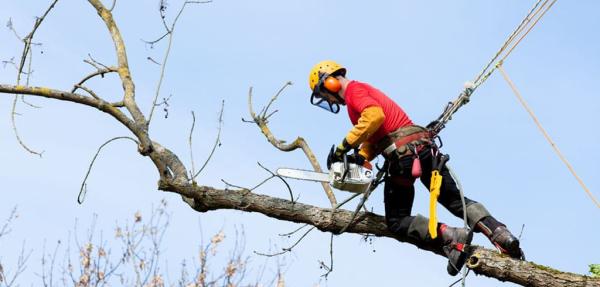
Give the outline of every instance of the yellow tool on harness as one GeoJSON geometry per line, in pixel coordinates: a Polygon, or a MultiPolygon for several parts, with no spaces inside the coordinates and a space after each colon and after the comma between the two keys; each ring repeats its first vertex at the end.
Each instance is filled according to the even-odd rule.
{"type": "Polygon", "coordinates": [[[437,216],[436,207],[438,198],[440,194],[440,189],[442,181],[442,176],[440,175],[438,170],[433,170],[432,173],[430,185],[430,192],[429,211],[430,209],[429,218],[429,222],[428,227],[431,238],[434,239],[437,237],[437,216]]]}
{"type": "Polygon", "coordinates": [[[437,218],[437,210],[436,212],[437,201],[440,195],[440,191],[442,183],[443,177],[440,173],[440,171],[444,166],[449,159],[448,155],[440,154],[438,160],[438,155],[434,155],[432,159],[432,172],[430,184],[430,198],[429,207],[430,211],[429,218],[428,230],[431,237],[433,239],[437,238],[437,227],[438,223],[437,218]]]}

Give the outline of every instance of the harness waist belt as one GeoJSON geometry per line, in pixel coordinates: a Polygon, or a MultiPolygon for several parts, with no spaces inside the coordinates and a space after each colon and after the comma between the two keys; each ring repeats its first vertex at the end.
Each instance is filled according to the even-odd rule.
{"type": "Polygon", "coordinates": [[[415,133],[402,137],[401,137],[397,140],[393,142],[382,151],[383,155],[386,156],[390,155],[390,154],[398,149],[398,147],[401,147],[411,142],[420,140],[424,138],[429,138],[431,134],[427,131],[422,131],[424,132],[419,132],[415,133]]]}

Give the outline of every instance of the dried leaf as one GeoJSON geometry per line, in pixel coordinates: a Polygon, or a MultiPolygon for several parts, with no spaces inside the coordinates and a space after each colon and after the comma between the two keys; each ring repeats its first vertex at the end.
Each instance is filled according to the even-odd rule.
{"type": "Polygon", "coordinates": [[[123,235],[122,229],[119,227],[117,227],[115,231],[115,237],[117,238],[121,238],[123,235]]]}
{"type": "Polygon", "coordinates": [[[224,240],[225,236],[224,232],[221,230],[218,234],[214,235],[211,240],[211,252],[213,256],[216,254],[216,249],[218,244],[224,240]]]}
{"type": "Polygon", "coordinates": [[[89,284],[89,276],[86,274],[82,274],[82,276],[81,276],[77,285],[78,286],[84,287],[82,286],[88,286],[89,284]]]}
{"type": "Polygon", "coordinates": [[[136,224],[137,223],[142,221],[142,216],[140,211],[137,211],[134,216],[136,224]]]}
{"type": "Polygon", "coordinates": [[[164,281],[161,276],[162,275],[157,275],[152,278],[152,279],[149,283],[144,286],[146,287],[164,287],[164,281]]]}
{"type": "Polygon", "coordinates": [[[228,277],[232,277],[234,276],[236,271],[237,271],[237,267],[235,263],[236,262],[229,262],[229,263],[225,271],[225,273],[228,277]]]}
{"type": "Polygon", "coordinates": [[[285,282],[283,277],[280,273],[278,276],[278,278],[277,285],[275,286],[280,287],[285,287],[285,282]]]}

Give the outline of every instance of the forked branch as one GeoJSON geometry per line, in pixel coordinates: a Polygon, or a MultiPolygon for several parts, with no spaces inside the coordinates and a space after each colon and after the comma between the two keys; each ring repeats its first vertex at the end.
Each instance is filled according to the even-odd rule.
{"type": "MultiPolygon", "coordinates": [[[[273,146],[282,151],[289,152],[300,148],[306,155],[313,168],[317,172],[322,172],[319,162],[307,143],[302,137],[298,137],[290,144],[286,144],[285,141],[277,139],[273,134],[268,126],[268,119],[274,113],[269,113],[269,108],[286,87],[292,84],[291,82],[286,82],[282,88],[273,96],[268,104],[261,111],[258,115],[253,111],[252,96],[252,88],[249,89],[248,104],[249,108],[249,112],[253,120],[249,122],[255,123],[260,129],[263,134],[273,146]]],[[[328,183],[322,183],[322,186],[330,202],[332,207],[336,206],[337,202],[332,190],[328,183]]]]}

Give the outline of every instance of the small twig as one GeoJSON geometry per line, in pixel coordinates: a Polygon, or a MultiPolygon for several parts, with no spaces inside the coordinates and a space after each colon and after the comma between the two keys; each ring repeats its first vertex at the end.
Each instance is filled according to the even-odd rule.
{"type": "MultiPolygon", "coordinates": [[[[261,252],[254,251],[255,254],[263,256],[271,257],[281,255],[287,252],[289,252],[309,233],[314,229],[317,227],[313,226],[308,230],[291,246],[287,248],[282,248],[282,251],[277,253],[272,254],[260,253],[261,252]]],[[[361,194],[356,193],[332,208],[332,217],[336,209],[341,207],[348,202],[359,195],[361,194]]],[[[297,232],[306,226],[310,225],[309,224],[305,224],[305,225],[287,234],[280,234],[280,236],[290,235],[295,233],[297,232]]],[[[333,260],[332,251],[333,253],[332,249],[330,250],[331,254],[331,260],[333,260]]],[[[330,242],[330,246],[332,247],[333,242],[330,242]]],[[[331,271],[332,269],[333,263],[331,263],[331,271]]]]}
{"type": "MultiPolygon", "coordinates": [[[[32,60],[33,56],[31,48],[29,51],[28,62],[27,72],[25,73],[26,75],[26,86],[29,86],[31,75],[33,73],[32,66],[32,60]]],[[[41,107],[28,102],[28,101],[25,100],[25,96],[23,95],[21,95],[21,101],[27,105],[33,108],[39,109],[41,107]]]]}
{"type": "Polygon", "coordinates": [[[370,189],[366,191],[365,192],[364,194],[352,215],[351,218],[348,223],[344,226],[340,232],[340,234],[345,232],[354,222],[357,216],[360,211],[360,209],[364,207],[364,206],[370,195],[371,191],[370,189]]]}
{"type": "Polygon", "coordinates": [[[252,123],[256,124],[258,123],[254,120],[247,120],[242,117],[241,120],[242,122],[247,123],[252,123]]]}
{"type": "Polygon", "coordinates": [[[450,285],[449,286],[449,287],[453,287],[455,285],[459,282],[463,281],[464,282],[460,284],[464,287],[465,286],[464,279],[468,274],[470,270],[471,269],[467,269],[466,274],[465,272],[464,276],[459,279],[455,281],[450,285]]]}
{"type": "Polygon", "coordinates": [[[252,251],[256,254],[261,256],[272,257],[281,255],[291,251],[294,247],[298,245],[310,232],[316,228],[317,227],[313,226],[303,234],[294,244],[289,247],[285,248],[284,249],[283,247],[281,252],[274,253],[272,254],[260,253],[262,252],[252,251]]]}
{"type": "Polygon", "coordinates": [[[112,12],[116,5],[117,0],[113,0],[112,4],[109,10],[111,12],[112,12]]]}
{"type": "Polygon", "coordinates": [[[85,59],[84,62],[89,64],[96,68],[97,70],[108,69],[106,70],[111,69],[106,65],[105,65],[100,62],[96,60],[88,53],[89,60],[85,59]]]}
{"type": "MultiPolygon", "coordinates": [[[[221,142],[220,140],[223,123],[224,104],[225,102],[223,99],[222,102],[221,109],[219,113],[218,124],[218,131],[216,139],[214,144],[208,157],[202,166],[198,171],[197,173],[193,174],[192,181],[195,181],[195,178],[202,172],[209,162],[214,154],[215,151],[217,147],[221,146],[221,142]]],[[[192,148],[191,145],[191,132],[190,135],[190,149],[192,148]]],[[[192,165],[193,163],[193,157],[192,159],[192,165]]]]}
{"type": "Polygon", "coordinates": [[[518,237],[519,241],[520,241],[525,227],[525,223],[524,225],[523,223],[518,237]]]}
{"type": "Polygon", "coordinates": [[[16,124],[15,116],[19,114],[16,111],[16,107],[18,99],[18,95],[15,95],[13,101],[11,112],[11,122],[13,130],[18,141],[21,146],[27,151],[32,154],[37,155],[41,158],[44,152],[45,151],[39,152],[38,152],[30,148],[24,143],[19,134],[16,124]]]}
{"type": "Polygon", "coordinates": [[[239,186],[232,184],[228,182],[223,179],[220,180],[228,186],[241,189],[244,190],[251,190],[248,188],[239,186]]]}
{"type": "Polygon", "coordinates": [[[308,226],[309,226],[309,224],[305,224],[295,230],[291,232],[282,234],[278,234],[278,235],[283,237],[287,236],[288,237],[299,231],[304,228],[308,226]]]}
{"type": "Polygon", "coordinates": [[[18,71],[18,67],[16,63],[14,61],[14,57],[12,57],[12,58],[8,60],[4,60],[2,61],[3,67],[4,68],[6,68],[7,65],[10,64],[18,71]]]}
{"type": "Polygon", "coordinates": [[[15,36],[19,41],[23,41],[23,39],[18,33],[14,27],[12,20],[13,19],[9,17],[9,19],[6,25],[7,28],[13,32],[15,36]]]}
{"type": "Polygon", "coordinates": [[[15,205],[12,210],[9,216],[6,220],[4,224],[0,230],[0,237],[6,235],[11,232],[10,225],[13,219],[14,220],[17,216],[17,208],[15,205]]]}
{"type": "MultiPolygon", "coordinates": [[[[283,85],[275,95],[276,96],[272,97],[270,101],[264,109],[263,107],[262,114],[262,119],[263,117],[265,119],[269,117],[265,115],[268,111],[273,102],[275,101],[284,90],[287,87],[292,85],[293,84],[290,80],[283,85]]],[[[270,115],[269,116],[270,118],[270,115]]]]}
{"type": "Polygon", "coordinates": [[[271,112],[268,116],[264,117],[265,120],[267,120],[276,113],[278,112],[278,110],[274,110],[276,111],[271,112]]]}
{"type": "MultiPolygon", "coordinates": [[[[29,54],[31,55],[30,51],[33,37],[38,28],[41,24],[45,18],[54,7],[58,0],[54,0],[41,17],[37,17],[31,32],[24,38],[22,40],[24,44],[23,50],[19,66],[17,73],[17,77],[16,84],[19,85],[21,80],[21,75],[27,59],[29,54]]],[[[37,152],[29,148],[22,140],[19,135],[15,120],[16,110],[16,104],[18,98],[16,94],[12,105],[11,116],[11,121],[14,133],[19,143],[24,149],[33,154],[37,155],[41,157],[44,152],[37,152]]],[[[10,20],[7,26],[14,31],[12,24],[10,20]]],[[[15,30],[15,35],[19,38],[18,36],[15,30]]]]}
{"type": "Polygon", "coordinates": [[[119,101],[117,102],[111,103],[111,106],[116,107],[124,107],[125,105],[123,101],[119,101]]]}
{"type": "Polygon", "coordinates": [[[71,93],[75,93],[77,91],[78,87],[82,85],[87,81],[97,76],[105,77],[103,76],[108,73],[117,72],[117,68],[115,67],[107,67],[109,68],[96,69],[98,70],[88,75],[81,80],[76,84],[74,86],[72,90],[71,89],[71,93]]]}
{"type": "Polygon", "coordinates": [[[263,180],[252,188],[247,188],[235,185],[229,183],[223,179],[220,180],[225,183],[228,186],[239,188],[244,190],[251,191],[250,192],[255,190],[270,180],[276,177],[281,179],[287,187],[291,197],[291,202],[295,202],[297,201],[293,199],[293,196],[291,188],[287,182],[280,176],[274,173],[265,167],[259,162],[257,164],[262,168],[271,174],[271,176],[263,180]]]}
{"type": "Polygon", "coordinates": [[[265,167],[259,162],[257,162],[259,166],[268,172],[273,176],[271,177],[276,177],[280,179],[286,186],[288,190],[290,197],[291,202],[293,203],[295,202],[294,199],[292,190],[290,186],[284,178],[274,173],[265,167]]]}
{"type": "Polygon", "coordinates": [[[167,97],[168,98],[163,98],[163,99],[160,103],[156,103],[155,106],[157,106],[155,107],[164,106],[163,110],[165,113],[165,119],[168,118],[169,114],[169,106],[170,108],[169,101],[172,96],[173,96],[172,94],[167,97]]]}
{"type": "Polygon", "coordinates": [[[147,59],[148,60],[153,63],[157,65],[162,65],[157,61],[152,58],[153,57],[148,56],[147,59]]]}
{"type": "Polygon", "coordinates": [[[193,132],[195,125],[195,116],[194,111],[191,111],[192,119],[192,126],[191,126],[188,140],[189,142],[190,155],[191,165],[191,174],[190,174],[192,178],[191,177],[192,182],[195,182],[195,175],[194,177],[195,171],[195,166],[193,152],[193,147],[192,142],[193,136],[193,132]]]}
{"type": "Polygon", "coordinates": [[[31,255],[33,251],[34,250],[30,250],[25,256],[25,242],[23,242],[20,254],[17,260],[17,265],[15,273],[12,275],[12,279],[8,280],[5,277],[5,282],[4,282],[6,286],[13,286],[13,285],[18,277],[26,270],[26,264],[31,255]]]}
{"type": "Polygon", "coordinates": [[[161,19],[167,31],[165,34],[158,39],[150,42],[146,41],[145,42],[152,45],[158,42],[167,36],[168,36],[168,43],[163,60],[161,65],[161,69],[159,78],[156,89],[155,95],[151,109],[146,123],[148,127],[150,125],[158,97],[159,97],[160,91],[164,77],[167,63],[170,54],[173,41],[174,33],[176,25],[179,19],[187,5],[197,3],[195,2],[187,1],[183,3],[183,4],[174,20],[170,27],[168,27],[165,21],[164,11],[166,7],[164,5],[162,1],[161,4],[160,11],[161,15],[161,19]]]}
{"type": "Polygon", "coordinates": [[[135,139],[130,137],[124,136],[119,136],[121,137],[116,137],[109,140],[104,143],[99,147],[90,164],[89,165],[88,169],[84,178],[82,182],[77,201],[80,204],[82,204],[84,200],[87,193],[87,186],[86,182],[90,173],[94,163],[103,147],[116,140],[123,139],[128,139],[134,142],[139,146],[139,142],[135,139]]]}
{"type": "Polygon", "coordinates": [[[326,270],[326,273],[321,275],[322,277],[327,278],[329,274],[333,271],[333,242],[334,234],[331,234],[330,243],[330,262],[329,266],[325,265],[326,264],[322,261],[320,261],[320,266],[326,270]]]}
{"type": "Polygon", "coordinates": [[[77,84],[76,86],[75,84],[75,89],[81,89],[88,93],[89,94],[94,98],[100,100],[102,99],[92,90],[84,86],[77,84]]]}

